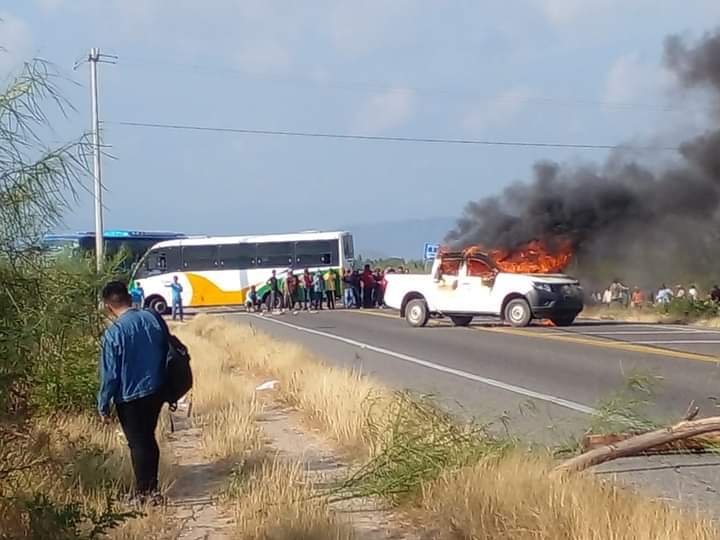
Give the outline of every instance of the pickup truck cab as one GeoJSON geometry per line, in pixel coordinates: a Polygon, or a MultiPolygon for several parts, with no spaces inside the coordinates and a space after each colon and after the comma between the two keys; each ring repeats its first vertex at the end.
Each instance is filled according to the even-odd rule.
{"type": "Polygon", "coordinates": [[[562,274],[528,274],[500,272],[489,256],[476,252],[470,255],[460,252],[447,252],[435,259],[431,274],[386,274],[387,285],[384,300],[388,306],[398,310],[411,326],[420,327],[426,325],[431,315],[435,314],[449,317],[456,326],[468,326],[475,316],[496,316],[518,327],[527,326],[534,319],[549,319],[558,326],[569,326],[583,308],[583,295],[578,280],[562,274]]]}

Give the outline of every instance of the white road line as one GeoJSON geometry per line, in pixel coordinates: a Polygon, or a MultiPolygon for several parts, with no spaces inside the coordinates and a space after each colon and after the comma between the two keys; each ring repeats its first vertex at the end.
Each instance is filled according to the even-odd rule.
{"type": "Polygon", "coordinates": [[[389,356],[427,368],[446,373],[504,390],[527,397],[547,402],[578,412],[591,415],[597,414],[597,410],[589,406],[559,397],[539,392],[493,379],[484,377],[397,352],[333,334],[289,323],[272,318],[253,315],[248,316],[287,327],[314,335],[320,336],[360,348],[389,356]]]}
{"type": "Polygon", "coordinates": [[[652,340],[648,341],[634,341],[630,343],[647,345],[662,344],[720,344],[720,340],[652,340]]]}
{"type": "Polygon", "coordinates": [[[595,331],[571,332],[572,333],[582,335],[596,336],[613,335],[652,335],[656,334],[660,335],[681,334],[690,334],[705,333],[694,330],[671,330],[659,331],[655,330],[651,331],[595,331]]]}

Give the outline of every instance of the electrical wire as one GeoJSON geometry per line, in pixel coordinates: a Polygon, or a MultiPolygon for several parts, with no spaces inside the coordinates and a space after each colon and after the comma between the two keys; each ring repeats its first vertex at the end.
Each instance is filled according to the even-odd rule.
{"type": "Polygon", "coordinates": [[[661,151],[677,151],[678,147],[592,144],[519,141],[489,140],[473,139],[370,135],[301,131],[237,128],[168,123],[162,123],[131,121],[111,121],[103,121],[103,124],[122,126],[127,127],[187,131],[257,135],[297,137],[388,142],[465,145],[501,146],[514,147],[614,150],[661,151]]]}

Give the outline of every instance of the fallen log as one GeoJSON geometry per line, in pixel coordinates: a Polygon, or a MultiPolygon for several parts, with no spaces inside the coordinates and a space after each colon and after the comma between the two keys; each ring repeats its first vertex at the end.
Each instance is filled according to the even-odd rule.
{"type": "Polygon", "coordinates": [[[554,469],[554,473],[577,472],[602,463],[624,457],[637,455],[649,449],[698,436],[720,431],[720,417],[709,417],[698,420],[684,420],[672,426],[641,434],[613,443],[604,445],[567,460],[554,469]]]}
{"type": "MultiPolygon", "coordinates": [[[[642,455],[650,455],[685,451],[688,452],[701,452],[713,447],[720,447],[720,433],[709,433],[711,434],[690,437],[686,439],[674,441],[649,448],[641,452],[642,455]]],[[[624,432],[622,433],[596,434],[586,434],[581,442],[583,453],[592,450],[605,446],[613,445],[637,436],[643,434],[635,432],[624,432]]]]}

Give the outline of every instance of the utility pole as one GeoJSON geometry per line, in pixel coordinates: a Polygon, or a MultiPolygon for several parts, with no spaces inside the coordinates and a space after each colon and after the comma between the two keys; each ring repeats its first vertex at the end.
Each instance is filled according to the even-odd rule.
{"type": "Polygon", "coordinates": [[[100,58],[100,52],[98,48],[91,48],[88,60],[90,66],[91,84],[91,105],[92,127],[93,162],[94,188],[95,235],[96,267],[99,274],[102,270],[104,259],[104,234],[102,208],[102,191],[101,168],[100,143],[99,127],[98,94],[97,65],[100,58]]]}
{"type": "MultiPolygon", "coordinates": [[[[101,171],[101,160],[100,127],[98,97],[98,63],[116,63],[118,57],[111,55],[105,55],[101,53],[99,48],[91,48],[87,60],[90,67],[91,91],[91,113],[92,135],[94,191],[95,238],[96,266],[98,273],[102,270],[104,259],[104,239],[102,194],[103,190],[101,171]]],[[[76,62],[74,68],[76,69],[84,62],[76,62]]]]}

